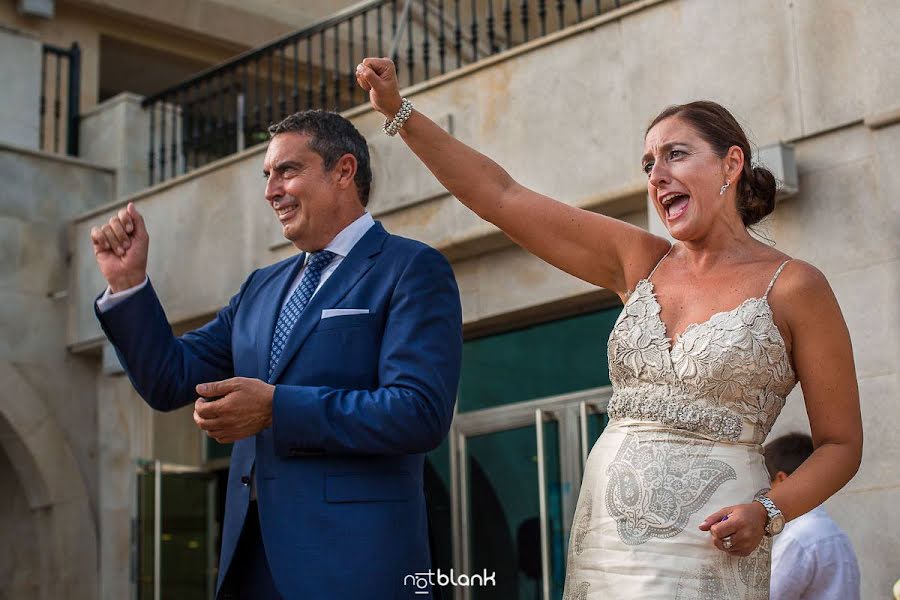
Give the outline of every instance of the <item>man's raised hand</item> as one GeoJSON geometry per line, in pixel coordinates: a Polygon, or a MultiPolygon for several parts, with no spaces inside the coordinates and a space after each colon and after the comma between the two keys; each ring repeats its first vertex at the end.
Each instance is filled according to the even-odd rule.
{"type": "Polygon", "coordinates": [[[92,227],[91,238],[96,260],[103,276],[114,293],[140,284],[145,280],[149,239],[143,219],[132,202],[127,207],[121,210],[101,227],[92,227]]]}
{"type": "Polygon", "coordinates": [[[399,93],[399,85],[394,64],[389,58],[366,58],[357,66],[356,76],[358,84],[365,90],[369,92],[370,101],[373,107],[389,119],[393,118],[400,109],[402,99],[399,93]]]}

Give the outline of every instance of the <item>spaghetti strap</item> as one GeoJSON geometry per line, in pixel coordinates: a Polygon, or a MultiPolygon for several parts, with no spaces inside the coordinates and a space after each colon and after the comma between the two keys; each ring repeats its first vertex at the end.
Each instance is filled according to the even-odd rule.
{"type": "Polygon", "coordinates": [[[781,264],[775,273],[772,279],[769,284],[764,296],[764,298],[767,298],[769,293],[774,285],[776,280],[781,273],[783,269],[786,265],[792,259],[788,259],[781,264]]]}
{"type": "Polygon", "coordinates": [[[656,265],[647,277],[647,281],[649,281],[657,269],[663,261],[669,254],[674,247],[674,244],[672,244],[669,249],[664,256],[660,259],[656,265]]]}

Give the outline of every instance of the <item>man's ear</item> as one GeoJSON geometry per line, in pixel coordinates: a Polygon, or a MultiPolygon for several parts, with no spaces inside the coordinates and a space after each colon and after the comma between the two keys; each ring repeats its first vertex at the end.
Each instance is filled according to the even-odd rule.
{"type": "Polygon", "coordinates": [[[358,165],[356,158],[352,154],[348,153],[341,156],[338,160],[333,170],[335,180],[339,188],[344,189],[348,189],[350,185],[353,185],[358,165]]]}
{"type": "Polygon", "coordinates": [[[778,471],[775,476],[774,481],[780,484],[781,483],[785,481],[788,477],[788,474],[783,471],[778,471]]]}

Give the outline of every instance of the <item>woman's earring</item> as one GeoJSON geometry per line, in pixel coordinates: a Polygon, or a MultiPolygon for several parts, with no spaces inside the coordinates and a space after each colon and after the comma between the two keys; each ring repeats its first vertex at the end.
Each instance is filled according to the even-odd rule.
{"type": "Polygon", "coordinates": [[[729,186],[730,186],[730,182],[726,182],[720,189],[720,196],[724,196],[725,193],[729,186]]]}

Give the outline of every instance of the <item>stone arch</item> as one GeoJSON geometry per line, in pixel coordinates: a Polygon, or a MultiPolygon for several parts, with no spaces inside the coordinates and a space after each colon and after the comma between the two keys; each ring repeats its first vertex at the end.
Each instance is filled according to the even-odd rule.
{"type": "Polygon", "coordinates": [[[0,443],[8,455],[25,493],[38,533],[38,546],[42,572],[47,574],[40,583],[40,598],[95,598],[97,594],[98,562],[98,541],[95,515],[91,508],[88,491],[75,458],[58,423],[39,394],[13,364],[0,361],[0,381],[4,382],[0,396],[0,443]]]}

